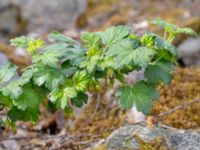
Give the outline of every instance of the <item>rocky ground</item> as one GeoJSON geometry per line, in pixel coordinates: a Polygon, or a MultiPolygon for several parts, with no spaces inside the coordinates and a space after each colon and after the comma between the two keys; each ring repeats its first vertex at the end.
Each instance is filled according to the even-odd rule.
{"type": "MultiPolygon", "coordinates": [[[[160,86],[161,97],[155,104],[149,117],[150,123],[147,123],[152,129],[146,127],[144,123],[140,123],[136,125],[129,125],[127,118],[127,112],[119,109],[114,98],[112,101],[101,100],[100,103],[96,103],[97,97],[91,97],[89,104],[82,109],[78,110],[76,109],[74,114],[65,115],[62,111],[54,112],[41,108],[42,114],[39,124],[34,126],[30,123],[18,122],[17,126],[18,128],[16,136],[8,129],[0,128],[0,149],[12,150],[15,149],[67,149],[71,150],[82,149],[91,149],[102,150],[107,149],[112,150],[116,149],[157,150],[172,150],[176,149],[181,150],[198,150],[200,137],[199,133],[200,129],[200,104],[198,100],[200,97],[200,47],[199,45],[200,37],[194,38],[189,38],[182,35],[176,39],[175,44],[180,50],[181,60],[183,61],[185,68],[177,67],[174,75],[174,79],[170,85],[166,86],[160,86]],[[190,139],[187,143],[185,139],[190,139]],[[188,107],[184,106],[189,103],[188,107]]],[[[30,64],[30,60],[24,49],[15,49],[9,46],[8,41],[11,37],[23,34],[31,36],[38,36],[45,37],[48,32],[52,29],[56,29],[66,34],[78,39],[81,31],[86,30],[92,31],[97,30],[101,30],[111,25],[127,24],[131,26],[134,32],[138,34],[151,30],[161,33],[159,29],[149,25],[148,21],[153,18],[159,17],[183,26],[191,27],[200,34],[200,14],[198,8],[200,5],[200,0],[176,0],[172,1],[164,0],[141,0],[123,0],[70,0],[66,1],[60,0],[56,1],[44,0],[5,0],[0,0],[0,65],[4,65],[9,61],[15,63],[22,68],[30,64]]],[[[107,91],[106,90],[99,94],[102,98],[107,91]]],[[[0,115],[4,115],[3,111],[0,115]]]]}

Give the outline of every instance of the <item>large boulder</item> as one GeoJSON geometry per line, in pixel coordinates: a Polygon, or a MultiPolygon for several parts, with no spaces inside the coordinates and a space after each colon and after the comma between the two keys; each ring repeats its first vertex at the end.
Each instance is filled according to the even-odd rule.
{"type": "Polygon", "coordinates": [[[152,128],[152,129],[139,125],[131,125],[133,126],[128,126],[122,127],[114,131],[109,137],[107,143],[107,150],[130,150],[128,149],[135,150],[157,150],[161,149],[168,150],[200,150],[200,134],[185,131],[181,130],[172,130],[160,128],[152,128]]]}

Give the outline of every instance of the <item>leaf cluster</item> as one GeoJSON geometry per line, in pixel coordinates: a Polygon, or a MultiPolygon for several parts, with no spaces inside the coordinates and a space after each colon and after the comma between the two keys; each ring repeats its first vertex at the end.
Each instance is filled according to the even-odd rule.
{"type": "MultiPolygon", "coordinates": [[[[53,32],[48,36],[53,42],[47,45],[42,39],[33,39],[23,36],[11,40],[11,45],[17,47],[26,48],[32,58],[32,64],[23,70],[22,76],[17,73],[17,68],[14,64],[9,64],[0,68],[0,105],[7,109],[7,123],[12,124],[19,120],[37,122],[40,114],[39,106],[47,99],[58,109],[70,110],[71,106],[82,107],[87,101],[89,92],[98,92],[101,87],[98,80],[106,79],[111,87],[115,80],[120,81],[121,85],[116,94],[119,98],[119,105],[124,109],[128,109],[135,105],[137,109],[145,114],[149,113],[154,102],[159,98],[159,94],[155,88],[160,84],[169,84],[172,78],[173,67],[178,56],[178,50],[171,44],[171,40],[167,40],[153,33],[146,33],[140,37],[130,32],[131,28],[127,26],[113,26],[101,32],[83,32],[81,35],[81,43],[58,32],[53,32]],[[144,69],[145,78],[133,85],[129,85],[123,77],[133,71],[138,71],[144,69]]],[[[164,28],[166,32],[176,34],[180,33],[195,34],[191,29],[183,29],[158,19],[151,22],[159,25],[164,28]]]]}

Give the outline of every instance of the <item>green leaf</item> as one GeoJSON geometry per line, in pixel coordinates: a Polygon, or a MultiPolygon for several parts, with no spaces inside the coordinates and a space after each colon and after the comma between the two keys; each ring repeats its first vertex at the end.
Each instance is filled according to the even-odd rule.
{"type": "Polygon", "coordinates": [[[33,76],[33,75],[37,70],[37,68],[36,70],[34,66],[36,65],[30,65],[30,66],[24,69],[22,75],[21,74],[21,79],[20,80],[25,84],[29,82],[33,76]]]}
{"type": "Polygon", "coordinates": [[[53,39],[60,42],[73,43],[77,43],[75,40],[70,37],[64,35],[56,31],[53,32],[48,35],[49,40],[50,39],[53,39]]]}
{"type": "Polygon", "coordinates": [[[197,37],[197,34],[193,29],[189,28],[177,28],[176,33],[177,34],[183,33],[194,37],[197,37]]]}
{"type": "Polygon", "coordinates": [[[62,89],[57,88],[53,90],[50,94],[50,100],[53,102],[55,102],[59,104],[59,108],[64,109],[66,108],[64,107],[66,107],[68,103],[70,98],[72,98],[76,97],[77,93],[75,89],[76,88],[70,87],[64,87],[66,88],[62,89]]]}
{"type": "Polygon", "coordinates": [[[55,103],[60,106],[57,106],[62,109],[66,109],[64,108],[66,107],[69,100],[69,98],[65,96],[62,89],[57,88],[53,90],[50,94],[50,101],[55,103]]]}
{"type": "Polygon", "coordinates": [[[169,30],[176,30],[177,28],[177,26],[173,24],[159,18],[157,18],[153,20],[149,23],[153,24],[158,25],[161,27],[166,29],[167,27],[168,29],[169,30]]]}
{"type": "Polygon", "coordinates": [[[150,113],[152,106],[155,100],[156,100],[159,98],[159,94],[155,89],[145,82],[143,81],[139,81],[132,87],[124,86],[126,87],[121,87],[118,92],[118,96],[120,96],[119,100],[119,104],[121,108],[125,109],[130,108],[134,105],[136,106],[137,110],[142,112],[145,114],[146,114],[150,113]]]}
{"type": "Polygon", "coordinates": [[[20,121],[28,121],[37,122],[39,118],[40,113],[39,108],[29,108],[25,110],[18,109],[17,107],[11,107],[13,108],[9,110],[7,116],[8,114],[9,119],[13,122],[20,121]]]}
{"type": "Polygon", "coordinates": [[[71,103],[77,107],[79,107],[79,108],[83,106],[83,105],[87,103],[88,98],[87,94],[83,93],[78,93],[77,96],[71,99],[71,103]]]}
{"type": "Polygon", "coordinates": [[[71,98],[75,97],[77,94],[77,92],[75,88],[73,87],[65,87],[63,91],[64,95],[65,96],[71,98]]]}
{"type": "Polygon", "coordinates": [[[79,71],[75,73],[72,79],[74,84],[75,89],[78,91],[86,91],[87,86],[89,81],[88,75],[87,75],[86,71],[79,71]]]}
{"type": "Polygon", "coordinates": [[[55,50],[59,51],[63,51],[69,47],[69,45],[65,43],[62,43],[58,42],[60,43],[51,44],[44,47],[43,46],[43,50],[44,52],[49,51],[57,51],[55,50]]]}
{"type": "Polygon", "coordinates": [[[116,96],[120,96],[119,99],[119,104],[122,109],[130,109],[134,104],[134,97],[132,88],[127,86],[123,86],[125,87],[122,87],[117,91],[116,96]]]}
{"type": "Polygon", "coordinates": [[[100,38],[98,34],[94,33],[86,32],[82,32],[81,35],[81,39],[85,44],[86,42],[86,47],[90,48],[99,49],[99,45],[98,44],[100,40],[100,38]]]}
{"type": "Polygon", "coordinates": [[[158,25],[163,28],[168,32],[172,34],[179,34],[183,33],[191,36],[197,36],[197,34],[193,29],[189,28],[184,28],[178,27],[178,26],[168,22],[160,19],[158,18],[151,21],[152,24],[158,25]]]}
{"type": "Polygon", "coordinates": [[[65,77],[62,71],[59,69],[54,68],[46,66],[38,66],[38,70],[34,73],[33,78],[34,81],[37,85],[42,86],[40,85],[45,85],[45,87],[46,87],[50,90],[51,90],[59,86],[59,85],[64,83],[65,77]]]}
{"type": "Polygon", "coordinates": [[[27,49],[30,54],[32,54],[36,53],[38,49],[42,48],[45,44],[45,42],[43,40],[39,39],[33,39],[29,40],[27,49]]]}
{"type": "Polygon", "coordinates": [[[155,44],[155,37],[156,39],[157,35],[153,33],[147,33],[143,35],[142,34],[141,41],[142,45],[147,47],[152,48],[155,44]]]}
{"type": "Polygon", "coordinates": [[[32,58],[33,63],[43,63],[41,64],[49,66],[54,67],[58,67],[58,63],[59,63],[61,57],[65,56],[65,52],[64,51],[52,50],[51,51],[47,51],[40,55],[34,55],[32,58]]]}
{"type": "Polygon", "coordinates": [[[154,51],[152,49],[144,47],[140,47],[135,49],[132,48],[132,44],[130,40],[128,39],[124,40],[123,40],[114,45],[112,45],[106,54],[106,55],[111,56],[116,56],[116,68],[119,68],[129,64],[132,62],[139,66],[144,67],[151,61],[153,54],[154,56],[154,51]]]}
{"type": "Polygon", "coordinates": [[[77,68],[77,67],[72,66],[69,60],[67,60],[63,62],[61,66],[62,70],[62,72],[66,75],[64,76],[68,77],[72,75],[76,72],[77,68]]]}
{"type": "Polygon", "coordinates": [[[111,45],[117,43],[129,35],[131,31],[131,28],[127,26],[124,26],[120,25],[118,26],[114,26],[110,27],[104,32],[99,32],[99,34],[101,37],[103,43],[107,45],[111,45]]]}
{"type": "Polygon", "coordinates": [[[173,65],[172,63],[164,60],[161,60],[159,61],[154,64],[150,64],[145,71],[145,77],[147,78],[148,82],[149,82],[156,85],[160,83],[161,82],[166,83],[164,84],[168,84],[170,83],[172,79],[172,75],[173,65]]]}
{"type": "Polygon", "coordinates": [[[133,53],[132,52],[133,62],[137,65],[145,68],[151,61],[152,58],[155,53],[152,49],[144,47],[140,47],[136,49],[135,49],[133,53]]]}
{"type": "Polygon", "coordinates": [[[155,39],[155,45],[156,49],[161,50],[165,50],[170,52],[173,56],[178,57],[178,49],[170,43],[157,36],[155,39]]]}
{"type": "Polygon", "coordinates": [[[22,80],[17,80],[10,82],[10,83],[1,89],[0,89],[2,92],[4,96],[8,96],[12,99],[17,99],[22,92],[22,88],[21,88],[23,84],[24,83],[20,81],[22,80]]]}
{"type": "Polygon", "coordinates": [[[21,37],[17,37],[15,38],[10,40],[11,47],[12,46],[13,46],[21,48],[27,48],[28,46],[28,44],[30,40],[31,39],[25,36],[19,36],[21,37]]]}
{"type": "Polygon", "coordinates": [[[4,93],[0,92],[0,106],[1,106],[11,107],[12,105],[12,99],[9,97],[2,94],[4,93]]]}
{"type": "Polygon", "coordinates": [[[0,83],[6,82],[10,80],[15,76],[17,72],[17,68],[18,68],[16,65],[12,64],[8,63],[10,64],[4,65],[6,66],[1,66],[0,69],[0,83]]]}
{"type": "Polygon", "coordinates": [[[74,66],[79,66],[84,60],[85,62],[86,57],[85,54],[85,50],[83,48],[77,47],[73,47],[75,48],[69,48],[66,50],[66,54],[65,58],[66,60],[70,60],[74,66]]]}
{"type": "Polygon", "coordinates": [[[157,51],[162,50],[169,51],[173,56],[177,57],[178,55],[178,49],[170,43],[167,41],[163,39],[159,36],[153,33],[148,33],[144,34],[141,38],[141,41],[142,45],[147,46],[147,47],[156,49],[157,51]]]}
{"type": "Polygon", "coordinates": [[[34,108],[32,109],[39,107],[40,99],[40,95],[34,90],[30,84],[28,84],[23,87],[23,91],[21,95],[16,99],[13,102],[14,105],[19,109],[24,110],[28,108],[34,108]]]}
{"type": "Polygon", "coordinates": [[[96,67],[98,62],[100,58],[100,56],[98,55],[93,55],[95,56],[90,56],[92,57],[88,58],[80,64],[81,69],[82,68],[86,68],[89,73],[92,73],[96,68],[94,67],[96,67]]]}
{"type": "Polygon", "coordinates": [[[104,57],[104,58],[99,60],[97,64],[98,67],[102,70],[104,70],[108,68],[114,68],[115,64],[115,62],[113,58],[111,57],[104,57]]]}

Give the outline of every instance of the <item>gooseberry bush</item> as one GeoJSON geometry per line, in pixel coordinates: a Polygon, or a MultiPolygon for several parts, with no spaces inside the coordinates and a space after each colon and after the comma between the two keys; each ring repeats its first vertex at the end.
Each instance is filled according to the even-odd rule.
{"type": "Polygon", "coordinates": [[[131,33],[131,28],[127,26],[113,26],[101,32],[83,32],[81,35],[81,42],[75,40],[71,38],[56,32],[51,33],[48,37],[51,41],[47,44],[41,39],[35,39],[24,36],[21,36],[10,40],[12,46],[26,49],[30,55],[32,60],[32,64],[23,70],[20,76],[17,72],[18,67],[10,63],[0,68],[0,108],[6,110],[7,115],[7,119],[3,121],[11,125],[18,121],[28,121],[37,122],[40,114],[39,106],[46,100],[50,101],[58,109],[69,110],[73,106],[80,107],[87,103],[88,93],[97,92],[101,89],[100,80],[105,79],[111,87],[117,79],[120,83],[120,87],[115,94],[119,99],[119,104],[122,109],[128,109],[134,106],[140,111],[145,114],[149,113],[154,102],[159,98],[159,94],[156,88],[159,84],[169,84],[172,78],[173,69],[178,55],[178,51],[172,42],[178,33],[183,33],[195,36],[196,34],[191,28],[180,28],[177,26],[160,19],[154,19],[151,23],[162,27],[165,31],[164,38],[158,35],[150,32],[139,36],[135,34],[131,33]],[[130,72],[144,70],[145,79],[137,82],[133,86],[127,83],[124,76],[130,72]]]}

